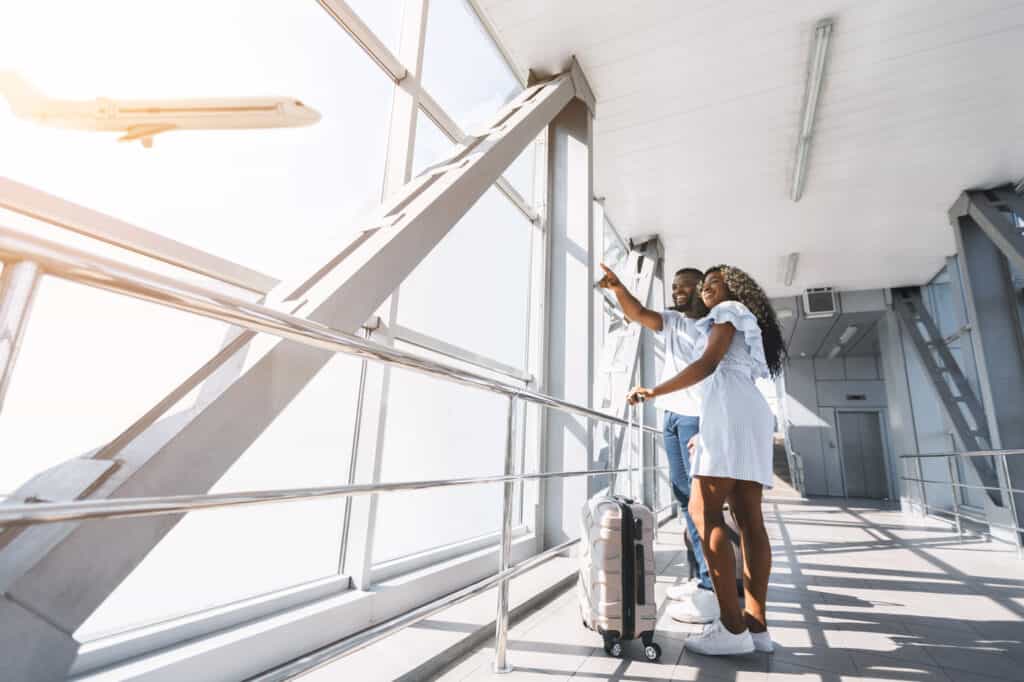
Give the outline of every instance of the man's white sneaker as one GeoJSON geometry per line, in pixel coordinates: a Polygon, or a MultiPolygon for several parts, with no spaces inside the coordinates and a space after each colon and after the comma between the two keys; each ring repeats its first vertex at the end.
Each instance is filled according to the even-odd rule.
{"type": "Polygon", "coordinates": [[[685,648],[699,654],[714,656],[750,654],[756,650],[749,629],[737,634],[730,633],[723,625],[719,619],[714,622],[706,626],[701,633],[689,636],[685,641],[685,648]]]}
{"type": "Polygon", "coordinates": [[[672,600],[679,601],[689,600],[692,594],[699,589],[699,580],[694,578],[680,584],[668,587],[666,593],[667,598],[672,600]]]}
{"type": "Polygon", "coordinates": [[[751,633],[751,637],[756,650],[757,652],[774,653],[774,643],[768,631],[758,633],[751,633]]]}
{"type": "Polygon", "coordinates": [[[720,609],[715,592],[708,590],[696,589],[687,600],[683,601],[668,608],[669,615],[675,620],[691,624],[705,624],[717,620],[720,615],[720,609]]]}

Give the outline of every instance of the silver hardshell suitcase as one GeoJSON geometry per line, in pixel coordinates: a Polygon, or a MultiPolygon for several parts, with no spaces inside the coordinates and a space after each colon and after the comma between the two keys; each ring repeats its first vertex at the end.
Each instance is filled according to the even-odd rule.
{"type": "MultiPolygon", "coordinates": [[[[622,641],[637,639],[643,640],[645,657],[655,662],[661,656],[661,649],[653,640],[657,619],[657,608],[654,592],[656,570],[653,548],[655,525],[655,515],[648,507],[624,496],[600,496],[589,499],[582,509],[580,567],[578,594],[582,621],[584,626],[602,635],[606,653],[619,658],[623,652],[622,641]]],[[[632,467],[630,467],[630,490],[632,494],[632,467]]],[[[639,423],[636,431],[643,443],[639,423]]]]}

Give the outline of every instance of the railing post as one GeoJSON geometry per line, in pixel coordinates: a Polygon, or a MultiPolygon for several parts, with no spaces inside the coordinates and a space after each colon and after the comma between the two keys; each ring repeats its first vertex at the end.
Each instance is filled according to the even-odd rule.
{"type": "Polygon", "coordinates": [[[917,478],[920,491],[921,517],[927,517],[928,515],[927,497],[921,460],[920,456],[913,458],[916,464],[917,474],[917,478]]]}
{"type": "Polygon", "coordinates": [[[0,280],[0,410],[2,410],[5,395],[24,333],[32,302],[40,274],[39,267],[32,261],[21,261],[14,263],[6,263],[0,280]]]}
{"type": "Polygon", "coordinates": [[[1005,479],[1006,489],[1002,491],[1008,501],[1008,508],[1012,520],[1010,524],[1015,530],[1013,532],[1019,558],[1024,558],[1024,545],[1022,542],[1021,532],[1016,529],[1020,527],[1021,522],[1017,514],[1015,496],[1013,492],[1014,486],[1010,474],[1006,454],[1000,454],[999,458],[1005,479]]]}
{"type": "Polygon", "coordinates": [[[952,493],[952,501],[956,527],[957,535],[962,541],[962,530],[960,508],[958,497],[960,491],[959,484],[959,478],[957,468],[954,463],[954,459],[957,455],[951,455],[946,458],[948,466],[952,493]]]}
{"type": "MultiPolygon", "coordinates": [[[[506,579],[499,582],[497,588],[497,603],[494,672],[500,674],[512,672],[512,667],[507,661],[507,646],[509,619],[509,581],[506,579]]],[[[514,481],[506,481],[503,485],[503,497],[501,543],[499,553],[499,572],[505,571],[510,567],[511,553],[514,481]]],[[[504,469],[505,476],[515,474],[517,417],[518,406],[516,398],[512,396],[509,400],[505,464],[504,469]]]]}

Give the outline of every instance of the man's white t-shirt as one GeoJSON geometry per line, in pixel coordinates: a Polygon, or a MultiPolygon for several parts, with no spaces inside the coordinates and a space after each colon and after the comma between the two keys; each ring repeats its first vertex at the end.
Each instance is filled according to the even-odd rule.
{"type": "MultiPolygon", "coordinates": [[[[664,359],[660,383],[663,383],[676,376],[699,357],[697,346],[699,333],[694,320],[677,311],[667,310],[661,313],[663,323],[662,334],[665,346],[664,359]]],[[[700,383],[692,387],[657,397],[654,402],[658,408],[687,416],[700,416],[700,383]]]]}

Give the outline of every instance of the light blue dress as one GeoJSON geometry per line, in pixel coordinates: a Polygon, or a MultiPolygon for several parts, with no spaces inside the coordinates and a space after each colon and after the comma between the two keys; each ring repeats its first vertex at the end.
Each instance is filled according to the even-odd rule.
{"type": "Polygon", "coordinates": [[[756,379],[768,377],[769,373],[764,353],[761,330],[753,313],[739,301],[724,301],[713,308],[708,315],[695,323],[701,335],[697,345],[702,355],[713,324],[730,323],[737,329],[729,348],[713,374],[702,383],[702,402],[700,420],[700,437],[693,464],[693,475],[720,477],[759,482],[767,488],[773,487],[773,441],[774,417],[768,404],[755,383],[756,379]]]}

